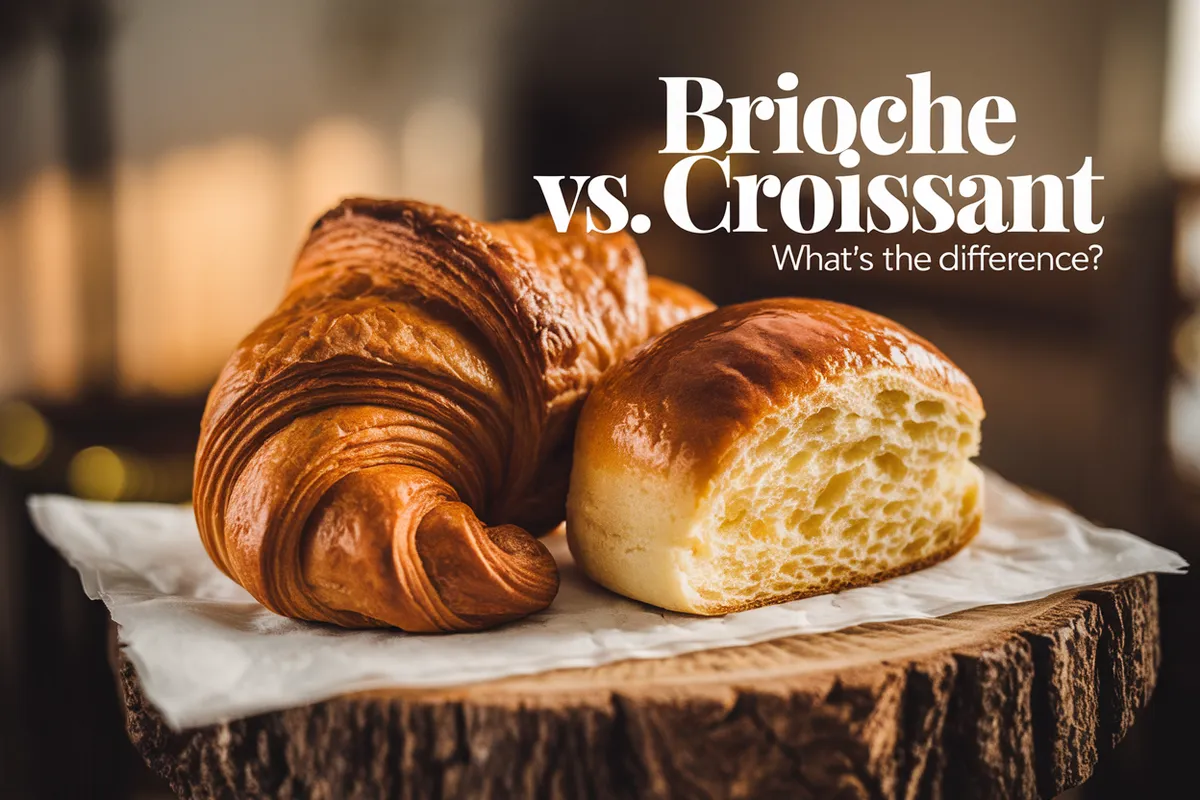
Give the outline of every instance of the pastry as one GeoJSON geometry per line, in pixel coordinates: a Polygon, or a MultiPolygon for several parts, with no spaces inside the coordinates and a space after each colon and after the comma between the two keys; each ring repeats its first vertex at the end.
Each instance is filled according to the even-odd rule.
{"type": "Polygon", "coordinates": [[[588,235],[579,221],[559,235],[547,216],[517,223],[486,224],[416,201],[347,200],[317,221],[298,258],[283,301],[235,350],[208,398],[197,456],[194,489],[195,512],[203,543],[215,563],[267,607],[282,615],[349,626],[392,626],[412,632],[478,630],[546,608],[558,589],[557,566],[537,536],[563,521],[573,433],[581,403],[600,375],[663,324],[712,307],[702,297],[647,278],[638,249],[629,235],[588,235]]]}
{"type": "Polygon", "coordinates": [[[915,570],[949,557],[975,536],[981,521],[981,472],[970,460],[978,453],[983,406],[969,378],[929,343],[892,321],[850,306],[817,300],[772,299],[721,308],[672,328],[602,377],[584,405],[577,432],[567,516],[569,546],[583,572],[615,592],[670,610],[712,615],[853,587],[915,570]]]}

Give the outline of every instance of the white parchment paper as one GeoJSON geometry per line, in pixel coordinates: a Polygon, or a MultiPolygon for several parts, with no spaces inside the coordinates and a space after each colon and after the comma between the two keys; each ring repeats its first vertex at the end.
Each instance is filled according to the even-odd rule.
{"type": "Polygon", "coordinates": [[[190,508],[172,506],[91,503],[61,496],[34,496],[29,505],[37,528],[80,573],[86,594],[107,603],[148,697],[174,728],[198,726],[265,711],[300,705],[345,692],[391,686],[440,686],[752,643],[785,636],[829,631],[863,623],[939,616],[977,606],[1034,600],[1062,590],[1153,572],[1181,573],[1188,564],[1177,554],[1125,532],[1102,529],[1061,508],[1035,499],[993,474],[986,475],[985,523],[977,539],[954,558],[926,570],[871,586],[710,619],[666,612],[615,596],[589,582],[573,565],[561,532],[547,541],[562,570],[561,590],[549,611],[489,632],[421,637],[392,631],[349,631],[276,617],[212,565],[201,544],[190,508]]]}

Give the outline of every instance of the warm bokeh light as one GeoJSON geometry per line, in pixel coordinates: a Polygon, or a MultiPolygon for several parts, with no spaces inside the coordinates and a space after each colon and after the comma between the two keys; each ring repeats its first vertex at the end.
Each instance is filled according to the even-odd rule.
{"type": "MultiPolygon", "coordinates": [[[[6,303],[0,299],[0,308],[7,313],[0,313],[0,352],[8,356],[0,359],[0,395],[5,395],[14,390],[22,380],[22,365],[18,359],[18,346],[23,344],[24,336],[11,299],[6,303]]],[[[15,297],[18,287],[19,270],[15,255],[15,237],[13,227],[13,215],[4,198],[0,197],[0,298],[11,298],[15,297]]]]}
{"type": "Polygon", "coordinates": [[[393,153],[370,124],[341,114],[317,120],[300,133],[288,152],[248,136],[170,151],[149,165],[125,162],[118,166],[116,184],[119,382],[123,392],[184,394],[204,391],[233,347],[278,300],[296,251],[313,219],[340,199],[349,195],[410,196],[441,202],[468,213],[479,213],[483,205],[482,135],[478,117],[459,103],[432,101],[414,109],[393,153]]]}
{"type": "Polygon", "coordinates": [[[109,501],[121,499],[125,491],[127,480],[126,469],[121,457],[113,450],[102,446],[94,446],[83,449],[74,455],[68,465],[67,476],[68,485],[72,493],[82,498],[109,501]]]}
{"type": "Polygon", "coordinates": [[[123,389],[135,392],[185,393],[203,390],[235,343],[269,309],[285,279],[289,250],[284,241],[288,174],[277,152],[268,143],[250,138],[232,138],[215,144],[172,151],[148,168],[125,164],[118,172],[117,196],[118,238],[118,362],[123,389]]]}
{"type": "Polygon", "coordinates": [[[34,469],[42,463],[51,450],[52,444],[52,432],[45,418],[29,404],[18,401],[0,402],[0,461],[16,469],[34,469]]]}
{"type": "Polygon", "coordinates": [[[1164,134],[1164,149],[1167,162],[1172,171],[1179,175],[1195,177],[1200,176],[1200,47],[1196,46],[1200,38],[1200,0],[1172,0],[1170,38],[1168,55],[1164,134]]]}
{"type": "Polygon", "coordinates": [[[292,172],[289,216],[290,234],[297,248],[310,224],[340,198],[353,195],[379,196],[394,193],[396,186],[391,174],[394,166],[382,138],[376,130],[361,120],[350,116],[338,115],[317,120],[298,136],[290,154],[292,172]]]}
{"type": "MultiPolygon", "coordinates": [[[[116,391],[123,394],[189,395],[205,391],[236,344],[278,302],[296,252],[314,219],[345,196],[408,196],[442,204],[468,214],[484,215],[485,195],[482,121],[475,108],[454,99],[434,98],[414,104],[391,142],[371,123],[350,114],[335,114],[315,119],[285,143],[242,134],[178,147],[148,159],[120,158],[114,169],[116,391]]],[[[87,373],[85,310],[94,299],[83,295],[83,261],[73,247],[82,194],[60,167],[43,170],[28,180],[9,207],[0,208],[0,256],[6,264],[0,278],[16,299],[0,339],[20,341],[23,352],[0,367],[0,387],[52,397],[71,397],[87,373]]]]}
{"type": "Polygon", "coordinates": [[[59,167],[40,172],[27,183],[17,199],[15,219],[15,258],[19,268],[19,290],[14,293],[23,323],[30,386],[44,396],[67,396],[77,388],[81,375],[80,355],[81,343],[81,283],[75,260],[71,212],[71,186],[66,172],[59,167]]]}
{"type": "Polygon", "coordinates": [[[434,98],[421,103],[410,111],[400,131],[398,157],[401,195],[440,204],[471,216],[484,216],[485,200],[482,123],[477,112],[468,105],[450,98],[434,98]]]}

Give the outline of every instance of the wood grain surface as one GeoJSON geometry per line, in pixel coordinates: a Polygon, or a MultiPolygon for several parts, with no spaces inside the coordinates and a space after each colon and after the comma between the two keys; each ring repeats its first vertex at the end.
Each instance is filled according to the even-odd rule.
{"type": "Polygon", "coordinates": [[[1098,759],[1121,740],[1152,693],[1159,661],[1157,587],[1149,575],[1022,604],[982,608],[934,620],[913,620],[648,661],[634,661],[445,689],[368,692],[182,732],[172,732],[142,695],[134,668],[119,650],[114,653],[130,737],[149,764],[183,797],[357,798],[361,797],[566,798],[943,798],[947,800],[1050,797],[1087,779],[1098,759]]]}

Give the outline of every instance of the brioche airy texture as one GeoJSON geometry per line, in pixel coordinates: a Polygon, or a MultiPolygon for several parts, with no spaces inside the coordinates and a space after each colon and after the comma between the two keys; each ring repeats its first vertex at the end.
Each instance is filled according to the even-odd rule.
{"type": "Polygon", "coordinates": [[[673,328],[601,378],[584,407],[578,428],[568,507],[568,538],[573,555],[586,574],[613,591],[668,609],[703,614],[717,614],[859,585],[927,566],[956,552],[978,531],[981,518],[981,473],[969,460],[978,453],[983,407],[970,380],[932,345],[893,322],[860,309],[818,300],[773,299],[722,308],[673,328]]]}
{"type": "Polygon", "coordinates": [[[390,625],[412,632],[485,628],[545,608],[558,590],[557,566],[543,545],[530,535],[549,531],[563,519],[573,431],[581,403],[601,373],[649,336],[660,318],[682,318],[712,306],[695,294],[655,281],[653,300],[637,245],[626,235],[588,235],[578,221],[559,235],[548,218],[488,225],[415,201],[347,200],[320,219],[303,247],[282,303],[235,350],[209,396],[197,455],[194,501],[202,541],[216,564],[266,606],[283,615],[350,626],[390,625]]]}

